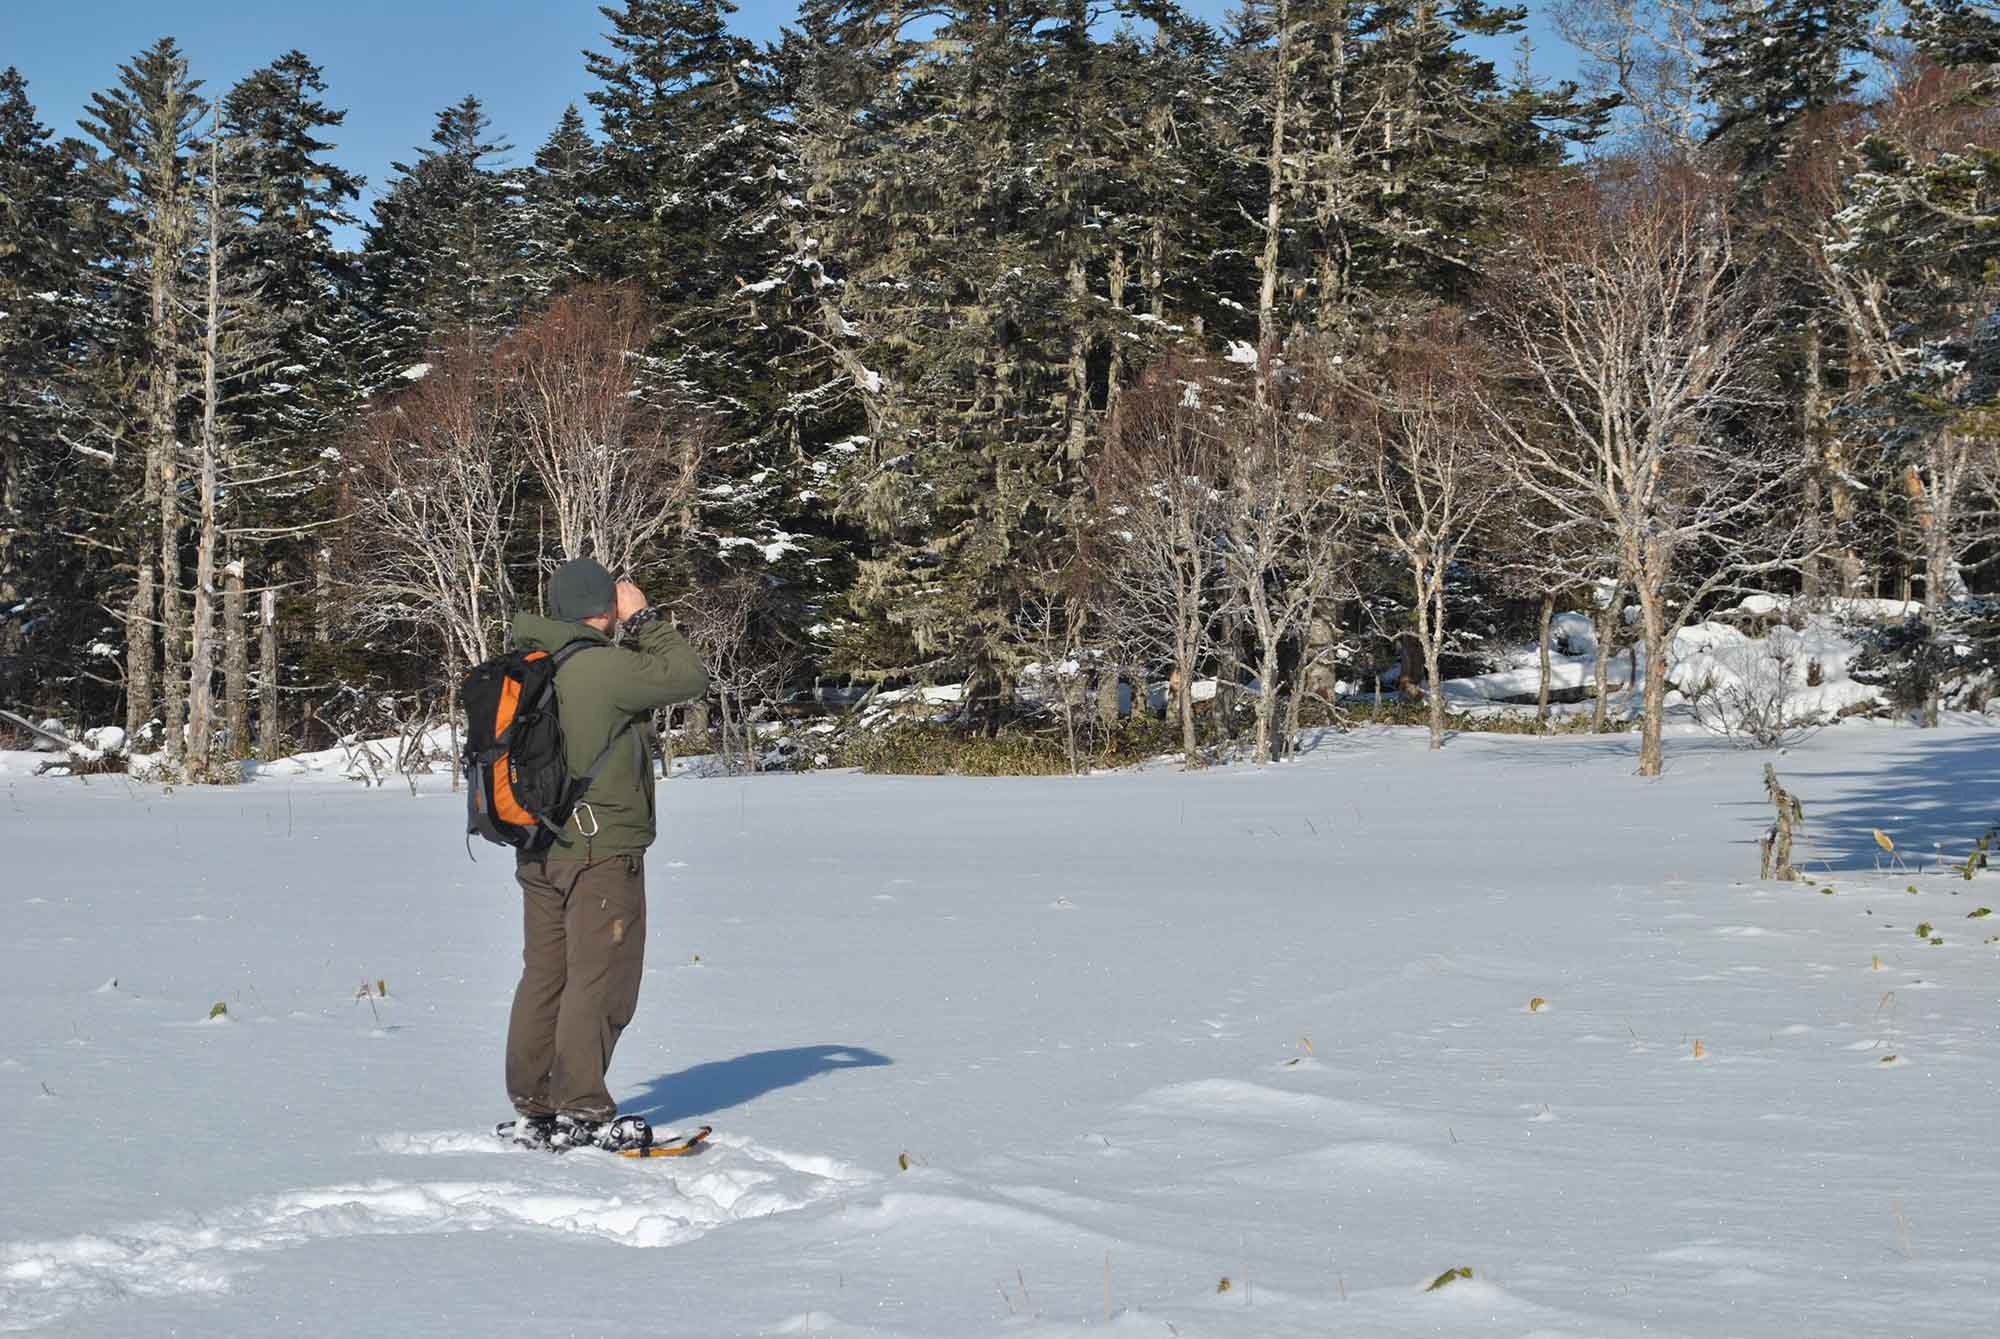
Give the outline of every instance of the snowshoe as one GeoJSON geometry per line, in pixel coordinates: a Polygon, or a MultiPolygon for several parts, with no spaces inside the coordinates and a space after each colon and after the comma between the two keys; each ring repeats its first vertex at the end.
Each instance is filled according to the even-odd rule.
{"type": "Polygon", "coordinates": [[[555,1119],[547,1147],[559,1153],[574,1148],[594,1148],[616,1153],[647,1148],[652,1144],[652,1130],[648,1121],[636,1116],[622,1116],[606,1121],[595,1121],[560,1113],[555,1119]]]}

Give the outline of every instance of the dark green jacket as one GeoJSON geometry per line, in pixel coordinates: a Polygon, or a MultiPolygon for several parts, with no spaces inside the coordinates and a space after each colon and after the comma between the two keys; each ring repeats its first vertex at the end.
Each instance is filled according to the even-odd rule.
{"type": "Polygon", "coordinates": [[[650,623],[620,646],[594,627],[521,613],[512,620],[512,635],[521,649],[553,651],[576,639],[596,643],[570,657],[559,670],[554,684],[571,775],[581,775],[626,721],[635,723],[603,763],[582,806],[564,830],[568,845],[553,846],[546,854],[549,861],[590,861],[613,855],[643,853],[656,838],[652,731],[646,715],[657,708],[700,698],[707,692],[707,676],[691,647],[665,618],[650,623]]]}

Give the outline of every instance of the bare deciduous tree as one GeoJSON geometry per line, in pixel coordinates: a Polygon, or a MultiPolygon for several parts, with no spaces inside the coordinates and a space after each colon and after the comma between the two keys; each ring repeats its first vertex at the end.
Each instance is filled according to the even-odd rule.
{"type": "Polygon", "coordinates": [[[1559,605],[1572,600],[1571,608],[1590,608],[1597,649],[1594,728],[1602,729],[1608,692],[1605,673],[1616,628],[1617,605],[1605,589],[1618,569],[1615,546],[1603,523],[1556,515],[1536,496],[1521,490],[1506,490],[1489,522],[1484,554],[1494,587],[1512,597],[1538,603],[1537,634],[1538,668],[1537,719],[1546,722],[1551,717],[1553,621],[1559,605]]]}
{"type": "Polygon", "coordinates": [[[1103,581],[1115,589],[1129,644],[1144,646],[1171,663],[1174,703],[1180,719],[1187,767],[1200,766],[1193,705],[1194,677],[1211,648],[1216,607],[1224,575],[1218,541],[1227,521],[1224,488],[1228,450],[1220,417],[1204,398],[1219,394],[1228,399],[1235,380],[1212,362],[1173,355],[1147,371],[1120,400],[1119,413],[1093,466],[1091,484],[1097,508],[1092,544],[1103,581]]]}
{"type": "Polygon", "coordinates": [[[769,580],[756,571],[745,571],[696,587],[675,604],[688,639],[708,671],[710,691],[719,711],[720,749],[729,771],[738,770],[734,750],[740,741],[744,770],[756,771],[758,763],[752,727],[759,706],[772,706],[799,666],[795,647],[779,638],[768,615],[772,592],[769,580]]]}
{"type": "Polygon", "coordinates": [[[1775,498],[1796,466],[1765,442],[1723,435],[1726,422],[1757,399],[1748,356],[1768,327],[1768,315],[1732,257],[1722,195],[1692,173],[1669,174],[1644,193],[1622,194],[1587,181],[1533,201],[1520,248],[1503,267],[1496,299],[1527,384],[1556,410],[1560,431],[1530,430],[1505,402],[1488,398],[1489,417],[1506,439],[1513,481],[1545,505],[1555,521],[1603,525],[1615,539],[1620,566],[1639,603],[1646,649],[1641,775],[1660,773],[1668,645],[1706,598],[1744,576],[1786,566],[1789,541],[1767,533],[1775,498]]]}
{"type": "Polygon", "coordinates": [[[1067,758],[1071,775],[1081,774],[1080,723],[1088,677],[1083,638],[1090,608],[1089,592],[1070,568],[1038,571],[1033,592],[1026,598],[1013,626],[1013,637],[1023,654],[1033,658],[1022,670],[1030,674],[1046,705],[1053,706],[1063,723],[1067,758]]]}
{"type": "MultiPolygon", "coordinates": [[[[1264,395],[1227,416],[1226,531],[1222,549],[1233,590],[1258,644],[1261,691],[1256,708],[1255,758],[1259,762],[1274,762],[1290,745],[1291,725],[1282,740],[1276,728],[1283,654],[1287,645],[1303,646],[1311,622],[1349,577],[1348,556],[1357,498],[1347,479],[1347,438],[1355,426],[1339,413],[1341,398],[1325,369],[1309,368],[1302,373],[1266,379],[1264,395]]],[[[1289,688],[1294,705],[1303,689],[1303,675],[1295,671],[1289,688]]]]}
{"type": "Polygon", "coordinates": [[[1616,94],[1624,105],[1640,148],[1680,161],[1701,145],[1709,111],[1700,88],[1705,22],[1715,7],[1711,0],[1557,0],[1550,13],[1556,33],[1582,55],[1582,80],[1595,91],[1616,94]]]}
{"type": "Polygon", "coordinates": [[[693,486],[703,424],[650,393],[646,353],[652,330],[637,290],[630,286],[595,285],[571,291],[525,324],[501,346],[500,367],[528,462],[542,481],[563,556],[591,555],[615,573],[631,573],[643,549],[673,523],[693,486]]]}
{"type": "Polygon", "coordinates": [[[463,667],[483,661],[501,645],[513,594],[505,559],[518,490],[519,460],[502,420],[503,398],[488,358],[468,339],[436,353],[420,378],[366,420],[349,452],[353,483],[357,624],[370,631],[415,626],[463,667]]]}
{"type": "Polygon", "coordinates": [[[1376,492],[1375,509],[1384,537],[1409,566],[1415,635],[1424,661],[1431,750],[1441,748],[1445,729],[1440,660],[1448,632],[1446,597],[1451,569],[1496,502],[1497,438],[1481,399],[1487,355],[1456,313],[1440,313],[1391,347],[1385,359],[1379,385],[1369,394],[1357,445],[1376,492]]]}

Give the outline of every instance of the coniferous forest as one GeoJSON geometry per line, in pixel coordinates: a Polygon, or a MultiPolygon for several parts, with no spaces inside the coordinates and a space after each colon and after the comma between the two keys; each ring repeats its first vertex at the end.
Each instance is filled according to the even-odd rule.
{"type": "Polygon", "coordinates": [[[622,0],[586,60],[594,90],[530,149],[498,142],[478,96],[450,102],[362,219],[363,182],[341,167],[342,100],[307,52],[289,51],[223,89],[164,38],[108,73],[75,138],[44,126],[23,73],[0,74],[0,705],[33,717],[116,724],[189,775],[435,717],[563,556],[591,553],[667,602],[711,665],[717,729],[890,687],[962,685],[956,729],[995,733],[1030,716],[1097,739],[1161,684],[1170,739],[1192,757],[1225,740],[1275,758],[1311,714],[1392,683],[1442,730],[1440,679],[1502,640],[1547,642],[1556,610],[1596,610],[1599,649],[1645,667],[1642,770],[1657,770],[1665,656],[1675,629],[1755,590],[1821,609],[1862,597],[1913,600],[1919,611],[1872,633],[1875,668],[1924,718],[2000,653],[1990,574],[2000,473],[2000,12],[1990,0],[1559,0],[1579,79],[1553,83],[1479,54],[1522,29],[1526,10],[1469,0],[1252,0],[1216,27],[1159,0],[1002,0],[971,6],[808,0],[775,44],[734,34],[728,0],[622,0]]]}

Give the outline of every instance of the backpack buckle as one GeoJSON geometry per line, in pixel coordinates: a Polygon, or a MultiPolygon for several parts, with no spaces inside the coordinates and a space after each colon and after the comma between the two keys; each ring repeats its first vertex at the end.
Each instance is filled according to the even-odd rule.
{"type": "Polygon", "coordinates": [[[579,834],[589,839],[599,834],[599,826],[594,813],[588,802],[579,802],[573,813],[579,834]],[[587,816],[591,825],[586,829],[583,820],[587,816]]]}

